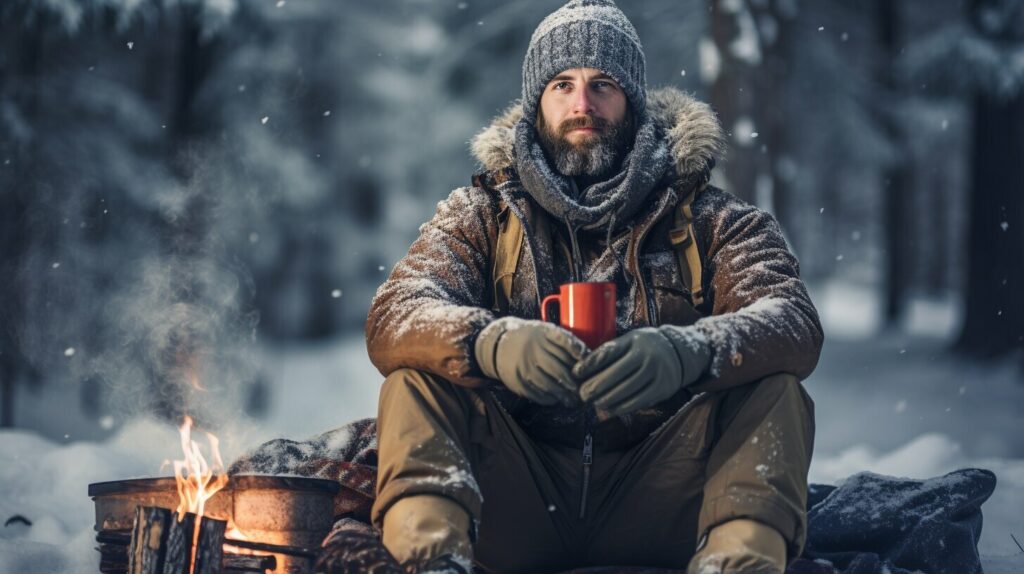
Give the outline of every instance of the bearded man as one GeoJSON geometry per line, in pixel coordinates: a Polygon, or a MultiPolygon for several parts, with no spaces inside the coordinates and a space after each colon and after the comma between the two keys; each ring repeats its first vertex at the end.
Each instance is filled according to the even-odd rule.
{"type": "Polygon", "coordinates": [[[799,383],[815,369],[823,338],[820,323],[776,221],[768,214],[707,183],[724,139],[711,108],[676,90],[646,91],[644,54],[633,26],[610,0],[573,0],[543,20],[533,35],[523,65],[522,99],[473,140],[473,151],[483,167],[472,185],[451,192],[377,293],[365,328],[370,358],[386,377],[380,396],[378,484],[372,519],[399,572],[553,572],[589,566],[642,566],[706,572],[781,572],[801,551],[805,539],[807,474],[813,443],[813,404],[799,383]],[[616,338],[592,350],[564,328],[540,320],[540,299],[570,282],[614,282],[617,288],[616,338]],[[689,261],[677,255],[693,241],[696,247],[689,261]]]}

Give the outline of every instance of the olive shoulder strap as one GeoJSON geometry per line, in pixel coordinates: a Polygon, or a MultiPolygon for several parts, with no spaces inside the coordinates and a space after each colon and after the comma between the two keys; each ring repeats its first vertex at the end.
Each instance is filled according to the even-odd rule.
{"type": "Polygon", "coordinates": [[[674,224],[669,233],[669,239],[676,253],[680,273],[684,284],[691,293],[692,302],[695,307],[701,305],[704,300],[702,269],[701,259],[694,231],[692,205],[698,194],[708,187],[706,183],[696,187],[679,203],[674,215],[674,224]]]}

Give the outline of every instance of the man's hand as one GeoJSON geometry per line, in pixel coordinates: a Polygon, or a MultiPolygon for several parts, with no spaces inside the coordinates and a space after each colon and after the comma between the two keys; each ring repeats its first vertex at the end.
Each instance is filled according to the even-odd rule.
{"type": "Polygon", "coordinates": [[[482,331],[475,344],[475,353],[478,364],[485,375],[499,380],[516,394],[542,405],[552,405],[560,402],[568,406],[580,403],[579,391],[572,374],[573,367],[586,353],[586,345],[568,331],[550,323],[513,317],[504,317],[491,323],[482,331]]]}
{"type": "Polygon", "coordinates": [[[573,374],[581,383],[579,391],[582,400],[614,415],[621,415],[652,406],[672,396],[683,386],[691,383],[702,375],[710,359],[710,349],[705,339],[692,331],[688,332],[679,327],[665,326],[658,328],[643,328],[632,331],[602,345],[574,367],[573,374]]]}

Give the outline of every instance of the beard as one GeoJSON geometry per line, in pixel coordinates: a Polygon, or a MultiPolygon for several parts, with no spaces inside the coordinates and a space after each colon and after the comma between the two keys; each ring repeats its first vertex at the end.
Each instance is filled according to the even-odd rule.
{"type": "Polygon", "coordinates": [[[548,126],[542,114],[538,114],[537,127],[540,143],[548,158],[561,174],[572,177],[585,177],[589,179],[598,180],[609,177],[619,168],[635,137],[633,113],[627,111],[623,121],[614,122],[601,118],[588,115],[565,120],[559,126],[548,126]],[[578,128],[595,128],[597,131],[576,143],[570,142],[567,138],[568,132],[578,128]]]}

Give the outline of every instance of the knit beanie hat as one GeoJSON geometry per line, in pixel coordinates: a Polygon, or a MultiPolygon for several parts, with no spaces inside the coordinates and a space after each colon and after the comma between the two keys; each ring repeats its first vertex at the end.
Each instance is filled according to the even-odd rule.
{"type": "Polygon", "coordinates": [[[646,102],[645,57],[637,34],[633,26],[612,0],[572,0],[543,19],[533,34],[523,64],[522,104],[525,119],[535,120],[541,94],[550,80],[565,70],[585,67],[599,69],[617,82],[624,91],[638,119],[644,117],[646,102]]]}

